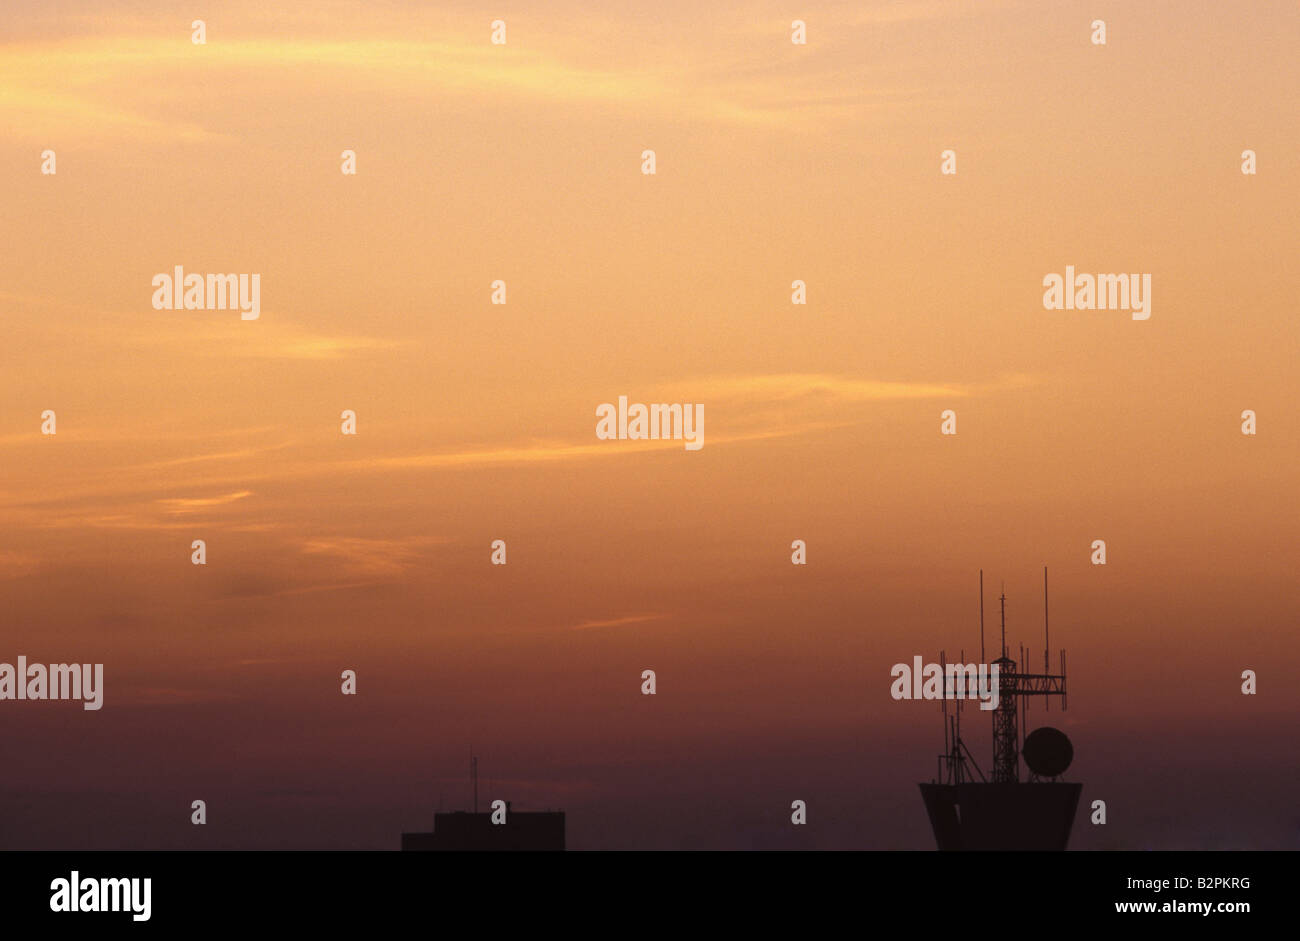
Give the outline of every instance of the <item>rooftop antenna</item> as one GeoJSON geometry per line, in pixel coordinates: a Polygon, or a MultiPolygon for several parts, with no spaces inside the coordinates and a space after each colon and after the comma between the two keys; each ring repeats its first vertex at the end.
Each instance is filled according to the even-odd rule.
{"type": "Polygon", "coordinates": [[[1001,625],[1002,647],[1002,657],[1006,658],[1007,654],[1005,640],[1005,585],[1003,584],[1000,598],[1001,606],[1001,625]]]}
{"type": "Polygon", "coordinates": [[[1044,620],[1045,636],[1044,659],[1044,669],[1045,673],[1049,671],[1049,652],[1050,648],[1049,633],[1048,604],[1048,584],[1047,567],[1044,565],[1044,620]]]}
{"type": "MultiPolygon", "coordinates": [[[[940,667],[944,680],[945,757],[940,760],[940,779],[951,785],[966,780],[966,763],[968,759],[980,780],[995,783],[1016,783],[1020,781],[1020,760],[1030,736],[1029,713],[1033,697],[1061,697],[1062,710],[1066,703],[1066,660],[1062,650],[1059,674],[1050,673],[1050,629],[1047,619],[1047,571],[1044,567],[1045,611],[1045,656],[1044,673],[1034,674],[1028,664],[1033,649],[1020,640],[1018,659],[1010,658],[1006,641],[1006,604],[1005,581],[1001,587],[999,598],[1001,656],[992,664],[1000,668],[997,681],[998,704],[991,714],[993,729],[993,762],[990,777],[985,777],[962,739],[960,722],[966,706],[959,697],[949,694],[954,681],[949,679],[945,652],[940,653],[940,667]],[[953,709],[947,709],[947,698],[954,698],[953,709]],[[942,773],[946,761],[947,774],[942,773]]],[[[1034,762],[1026,756],[1031,782],[1043,777],[1055,778],[1059,773],[1043,769],[1056,766],[1037,760],[1042,757],[1041,746],[1034,745],[1034,762]]],[[[979,571],[981,613],[981,661],[987,657],[987,643],[984,630],[983,571],[979,571]]],[[[965,661],[965,651],[960,650],[961,663],[965,661]]]]}
{"type": "MultiPolygon", "coordinates": [[[[955,711],[954,744],[954,750],[960,758],[961,738],[961,728],[962,698],[955,698],[955,711]]],[[[960,652],[960,664],[965,662],[964,648],[960,652]]],[[[947,668],[945,664],[945,688],[946,686],[947,668]]]]}
{"type": "Polygon", "coordinates": [[[946,683],[946,652],[941,649],[940,658],[940,670],[944,671],[945,683],[945,696],[941,698],[941,710],[943,718],[945,739],[945,754],[950,754],[949,737],[949,731],[950,725],[947,708],[946,683]]]}

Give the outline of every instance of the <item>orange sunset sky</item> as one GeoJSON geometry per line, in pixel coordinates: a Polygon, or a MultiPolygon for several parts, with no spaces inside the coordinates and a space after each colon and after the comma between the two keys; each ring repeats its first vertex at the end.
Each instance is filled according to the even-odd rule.
{"type": "MultiPolygon", "coordinates": [[[[1049,719],[1072,736],[1083,793],[1072,848],[1296,848],[1297,568],[1300,563],[1296,381],[1300,168],[1300,6],[1293,2],[869,2],[641,3],[7,1],[0,12],[0,592],[5,627],[0,662],[104,662],[104,706],[0,701],[0,848],[396,848],[400,831],[429,828],[433,810],[465,808],[470,746],[481,756],[482,798],[567,810],[569,848],[933,848],[916,782],[930,779],[943,741],[938,705],[889,698],[891,664],[978,649],[977,571],[984,569],[990,637],[1005,582],[1009,641],[1042,652],[1042,566],[1050,567],[1052,647],[1069,649],[1070,709],[1049,719]],[[595,407],[618,399],[704,404],[704,445],[597,440],[595,407]],[[1043,309],[1043,276],[1077,270],[1152,274],[1151,316],[1043,309]],[[262,312],[153,309],[151,277],[180,265],[190,272],[259,272],[262,312]],[[788,825],[793,799],[808,801],[808,827],[788,825]],[[1090,826],[1085,807],[1106,799],[1108,825],[1090,826]],[[188,822],[193,799],[208,801],[208,826],[188,822]],[[489,564],[492,540],[507,540],[508,565],[489,564]],[[341,410],[357,411],[357,436],[340,435],[341,410]],[[1242,670],[1258,672],[1259,695],[1241,695],[1242,670]],[[957,411],[958,435],[940,435],[942,410],[957,411]],[[339,694],[343,669],[357,671],[357,696],[339,694]],[[190,564],[191,540],[207,541],[207,565],[190,564]],[[792,540],[807,541],[808,565],[791,565],[792,540]],[[640,695],[642,670],[656,670],[658,694],[640,695]],[[808,45],[790,43],[791,20],[807,22],[808,45]],[[508,304],[489,303],[493,280],[508,282],[508,304]],[[1090,564],[1092,540],[1107,541],[1107,565],[1090,564]],[[1257,411],[1258,435],[1241,434],[1242,410],[1257,411]],[[939,174],[943,150],[957,152],[957,175],[939,174]],[[507,21],[507,44],[488,42],[495,18],[507,21]],[[357,152],[357,176],[339,172],[344,149],[357,152]],[[794,279],[807,282],[807,306],[789,302],[794,279]],[[1107,45],[1088,40],[1096,18],[1107,21],[1107,45]],[[1258,174],[1240,172],[1244,149],[1257,151],[1258,174]],[[44,410],[57,412],[57,435],[40,434],[44,410]],[[206,20],[207,44],[190,42],[193,19],[206,20]],[[657,174],[641,174],[642,150],[656,151],[657,174]]],[[[977,758],[990,750],[983,716],[968,729],[977,758]]]]}

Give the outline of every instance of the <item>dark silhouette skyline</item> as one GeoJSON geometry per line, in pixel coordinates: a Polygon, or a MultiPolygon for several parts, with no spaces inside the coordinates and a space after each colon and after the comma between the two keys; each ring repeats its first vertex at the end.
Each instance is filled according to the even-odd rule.
{"type": "Polygon", "coordinates": [[[401,834],[401,850],[406,851],[563,851],[565,847],[565,813],[561,811],[528,812],[512,810],[510,802],[506,802],[505,820],[499,823],[493,823],[493,812],[440,812],[434,814],[434,826],[432,832],[409,832],[401,834]]]}

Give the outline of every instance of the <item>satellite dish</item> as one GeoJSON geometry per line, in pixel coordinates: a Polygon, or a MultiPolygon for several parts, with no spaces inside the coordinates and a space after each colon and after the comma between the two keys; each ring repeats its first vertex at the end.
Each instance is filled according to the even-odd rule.
{"type": "Polygon", "coordinates": [[[1026,764],[1036,774],[1043,777],[1056,777],[1063,773],[1070,765],[1073,757],[1073,748],[1069,739],[1063,732],[1051,727],[1039,727],[1024,739],[1023,754],[1026,764]]]}

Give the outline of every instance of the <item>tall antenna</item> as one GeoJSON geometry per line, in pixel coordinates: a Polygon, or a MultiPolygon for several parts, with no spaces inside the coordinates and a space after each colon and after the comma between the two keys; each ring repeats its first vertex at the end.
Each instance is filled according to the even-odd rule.
{"type": "MultiPolygon", "coordinates": [[[[957,708],[958,728],[960,728],[960,720],[962,701],[962,697],[956,697],[955,700],[957,708]]],[[[960,649],[960,658],[959,663],[966,663],[964,648],[960,649]]],[[[945,677],[947,675],[945,671],[945,677]]],[[[946,665],[945,670],[946,672],[946,665]]],[[[978,684],[977,689],[978,691],[978,684]]]]}
{"type": "MultiPolygon", "coordinates": [[[[962,699],[959,697],[955,699],[955,725],[954,746],[959,749],[961,748],[961,725],[962,699]]],[[[960,659],[959,663],[965,663],[964,647],[960,652],[960,659]]],[[[945,663],[944,669],[945,671],[945,688],[946,686],[947,668],[945,663]]]]}
{"type": "Polygon", "coordinates": [[[1050,648],[1049,633],[1048,604],[1048,584],[1047,567],[1044,565],[1044,620],[1045,636],[1044,659],[1044,673],[1049,672],[1049,652],[1050,648]]]}
{"type": "Polygon", "coordinates": [[[945,687],[945,693],[941,700],[941,709],[943,718],[945,734],[945,754],[950,754],[949,737],[949,729],[950,725],[947,708],[946,669],[946,652],[941,649],[940,656],[940,668],[943,672],[945,687]]]}
{"type": "Polygon", "coordinates": [[[985,663],[984,624],[983,584],[982,573],[982,568],[979,572],[980,615],[981,651],[981,663],[985,663]]]}
{"type": "Polygon", "coordinates": [[[1005,658],[1007,654],[1006,650],[1005,635],[1005,586],[1003,586],[1000,598],[1001,606],[1001,627],[1002,649],[1002,657],[1005,658]]]}

